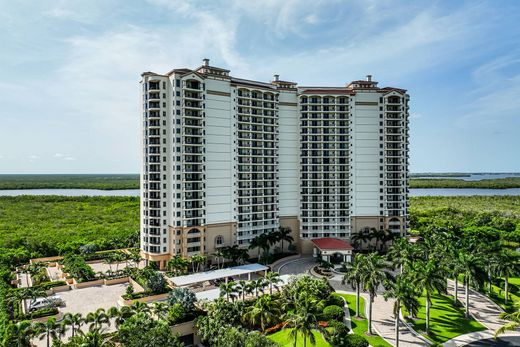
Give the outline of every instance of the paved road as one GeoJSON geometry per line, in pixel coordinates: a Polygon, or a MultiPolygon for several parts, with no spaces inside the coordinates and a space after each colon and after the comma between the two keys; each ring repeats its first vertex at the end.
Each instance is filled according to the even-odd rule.
{"type": "Polygon", "coordinates": [[[299,258],[286,261],[278,264],[273,270],[280,273],[280,275],[294,275],[298,274],[307,273],[316,263],[316,259],[311,256],[304,256],[299,258]]]}

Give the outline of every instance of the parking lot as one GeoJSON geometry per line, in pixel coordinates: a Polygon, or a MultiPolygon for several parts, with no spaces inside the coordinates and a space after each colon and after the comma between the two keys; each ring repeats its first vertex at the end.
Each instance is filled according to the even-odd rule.
{"type": "Polygon", "coordinates": [[[106,286],[98,286],[80,289],[75,289],[57,294],[65,301],[65,306],[59,309],[64,313],[81,313],[83,316],[100,308],[107,309],[114,306],[117,306],[117,301],[120,296],[124,294],[128,283],[120,284],[106,286]]]}

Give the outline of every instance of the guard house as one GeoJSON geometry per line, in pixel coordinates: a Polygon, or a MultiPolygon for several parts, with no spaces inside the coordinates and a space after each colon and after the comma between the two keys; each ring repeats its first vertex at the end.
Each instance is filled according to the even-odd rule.
{"type": "Polygon", "coordinates": [[[327,238],[317,238],[312,240],[314,245],[313,256],[316,257],[321,257],[322,260],[327,261],[333,263],[348,262],[352,262],[353,250],[353,246],[349,243],[343,240],[338,239],[334,238],[327,238]]]}

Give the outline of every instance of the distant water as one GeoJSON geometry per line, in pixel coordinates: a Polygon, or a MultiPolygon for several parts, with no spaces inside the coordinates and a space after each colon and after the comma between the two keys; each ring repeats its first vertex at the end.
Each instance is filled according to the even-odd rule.
{"type": "MultiPolygon", "coordinates": [[[[24,190],[0,190],[0,196],[40,195],[82,196],[139,196],[140,192],[139,189],[120,190],[106,190],[84,189],[26,189],[24,190]]],[[[520,188],[500,189],[480,189],[469,188],[465,189],[453,188],[416,188],[410,190],[409,196],[465,196],[480,195],[484,196],[499,195],[509,195],[520,196],[520,188]]]]}
{"type": "Polygon", "coordinates": [[[108,190],[86,189],[24,189],[22,190],[0,190],[0,196],[9,196],[32,195],[48,195],[71,196],[140,196],[140,189],[116,190],[108,190]]]}
{"type": "Polygon", "coordinates": [[[514,177],[520,177],[520,173],[471,173],[470,176],[437,176],[433,177],[429,176],[413,176],[412,178],[436,179],[458,179],[468,181],[477,181],[487,179],[496,179],[514,177]]]}

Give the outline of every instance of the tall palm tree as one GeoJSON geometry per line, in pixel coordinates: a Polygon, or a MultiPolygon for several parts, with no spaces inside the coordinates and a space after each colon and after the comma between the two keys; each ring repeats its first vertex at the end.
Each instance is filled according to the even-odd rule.
{"type": "Polygon", "coordinates": [[[281,252],[284,253],[284,241],[290,242],[289,243],[289,248],[290,246],[294,240],[294,239],[291,234],[291,229],[288,227],[280,227],[277,232],[278,234],[278,239],[281,243],[281,252]]]}
{"type": "Polygon", "coordinates": [[[220,287],[220,296],[225,296],[227,301],[228,301],[229,303],[230,299],[234,299],[236,292],[235,288],[236,284],[234,281],[228,281],[230,282],[220,284],[219,289],[220,287]]]}
{"type": "Polygon", "coordinates": [[[426,292],[426,334],[429,334],[430,318],[430,307],[432,303],[431,297],[434,291],[437,291],[445,294],[447,285],[445,273],[444,269],[440,265],[439,263],[432,259],[430,260],[421,260],[419,259],[414,262],[411,275],[413,276],[413,284],[422,292],[426,292]]]}
{"type": "Polygon", "coordinates": [[[217,269],[221,268],[220,267],[220,260],[223,256],[223,254],[221,250],[217,249],[215,253],[213,255],[214,259],[218,260],[217,261],[217,269]]]}
{"type": "Polygon", "coordinates": [[[89,330],[99,330],[102,328],[104,324],[110,325],[110,320],[107,314],[103,308],[100,308],[93,312],[89,312],[85,318],[85,322],[90,324],[89,325],[89,330]]]}
{"type": "Polygon", "coordinates": [[[277,290],[278,288],[277,284],[281,282],[282,282],[282,280],[278,272],[271,271],[267,273],[265,277],[265,281],[269,286],[269,291],[271,296],[273,292],[273,288],[274,286],[277,290]]]}
{"type": "Polygon", "coordinates": [[[260,252],[263,248],[265,252],[265,247],[269,247],[269,244],[267,239],[266,234],[262,234],[255,236],[251,241],[249,245],[249,249],[253,250],[254,249],[258,249],[258,260],[260,260],[260,252]]]}
{"type": "Polygon", "coordinates": [[[62,324],[66,327],[66,326],[70,326],[71,328],[71,337],[75,337],[77,331],[80,329],[84,322],[84,320],[81,314],[79,313],[74,314],[72,313],[66,313],[63,318],[63,320],[62,324]]]}
{"type": "Polygon", "coordinates": [[[294,339],[294,346],[297,346],[298,333],[303,335],[303,346],[306,347],[307,343],[307,336],[313,346],[316,343],[314,335],[311,331],[316,330],[321,330],[321,329],[318,323],[318,318],[319,314],[317,310],[317,303],[313,300],[307,297],[300,297],[300,300],[296,301],[295,311],[287,315],[286,324],[283,328],[293,328],[289,335],[294,339]]]}
{"type": "Polygon", "coordinates": [[[384,239],[386,235],[384,230],[382,229],[371,228],[371,231],[369,235],[370,235],[371,239],[375,239],[375,243],[374,248],[375,251],[379,251],[379,242],[384,240],[382,239],[384,239]]]}
{"type": "Polygon", "coordinates": [[[508,285],[509,278],[519,273],[519,267],[518,258],[515,253],[505,250],[498,254],[496,258],[496,262],[494,265],[494,270],[497,276],[504,277],[504,283],[505,303],[508,303],[509,290],[508,285]]]}
{"type": "Polygon", "coordinates": [[[369,296],[368,326],[368,333],[372,335],[372,306],[374,299],[377,294],[377,289],[388,280],[389,276],[384,270],[385,266],[383,257],[380,256],[376,253],[372,253],[364,256],[366,258],[360,262],[362,263],[361,270],[361,280],[364,290],[368,292],[369,296]]]}
{"type": "Polygon", "coordinates": [[[472,253],[466,252],[461,252],[459,255],[459,261],[461,272],[464,276],[465,294],[466,317],[469,318],[470,316],[469,299],[469,288],[470,284],[474,286],[478,289],[483,282],[485,275],[482,271],[482,259],[479,254],[472,253]]]}
{"type": "Polygon", "coordinates": [[[265,287],[266,287],[266,283],[264,279],[265,278],[259,278],[256,280],[251,282],[253,290],[254,288],[255,296],[258,297],[258,295],[259,291],[263,292],[265,287]]]}
{"type": "Polygon", "coordinates": [[[356,256],[355,255],[353,262],[349,263],[343,263],[346,268],[346,272],[342,279],[342,284],[349,283],[356,292],[356,317],[360,319],[360,292],[362,285],[362,281],[364,273],[363,270],[363,261],[367,258],[361,254],[356,256]]]}
{"type": "Polygon", "coordinates": [[[39,322],[35,324],[36,331],[38,331],[40,340],[46,338],[46,347],[50,347],[50,342],[55,340],[59,338],[64,332],[63,326],[59,323],[57,323],[55,317],[51,317],[45,323],[39,322]]]}
{"type": "Polygon", "coordinates": [[[355,233],[352,237],[352,241],[357,249],[363,249],[364,244],[369,241],[370,241],[370,234],[366,233],[362,230],[358,231],[360,232],[355,233]]]}
{"type": "Polygon", "coordinates": [[[4,346],[11,346],[14,342],[16,345],[16,347],[32,347],[31,340],[34,337],[35,333],[39,333],[39,331],[35,331],[35,325],[28,320],[24,320],[16,323],[17,324],[11,323],[6,328],[7,332],[6,336],[14,337],[14,339],[4,340],[4,346]]]}
{"type": "Polygon", "coordinates": [[[520,310],[518,310],[512,313],[508,313],[504,312],[500,314],[499,318],[509,321],[495,331],[495,337],[509,331],[517,330],[520,326],[520,310]]]}
{"type": "Polygon", "coordinates": [[[236,288],[237,294],[240,296],[242,296],[242,300],[245,300],[245,296],[248,283],[244,280],[239,280],[236,288]]]}
{"type": "Polygon", "coordinates": [[[391,282],[387,284],[387,288],[384,294],[385,301],[390,298],[396,299],[395,300],[393,308],[393,312],[395,319],[395,336],[396,342],[395,346],[399,347],[399,334],[400,316],[401,308],[404,307],[413,317],[417,314],[420,304],[418,298],[420,295],[412,285],[409,279],[401,275],[397,277],[396,282],[391,282]]]}
{"type": "Polygon", "coordinates": [[[413,260],[413,256],[414,252],[413,247],[407,238],[399,238],[393,242],[388,252],[387,257],[393,262],[395,266],[399,266],[401,275],[404,271],[404,268],[410,265],[413,260]]]}
{"type": "Polygon", "coordinates": [[[271,297],[273,296],[265,295],[256,300],[254,304],[246,308],[246,310],[243,316],[244,320],[253,326],[259,326],[263,332],[269,326],[276,322],[278,318],[281,314],[280,305],[271,297]]]}

